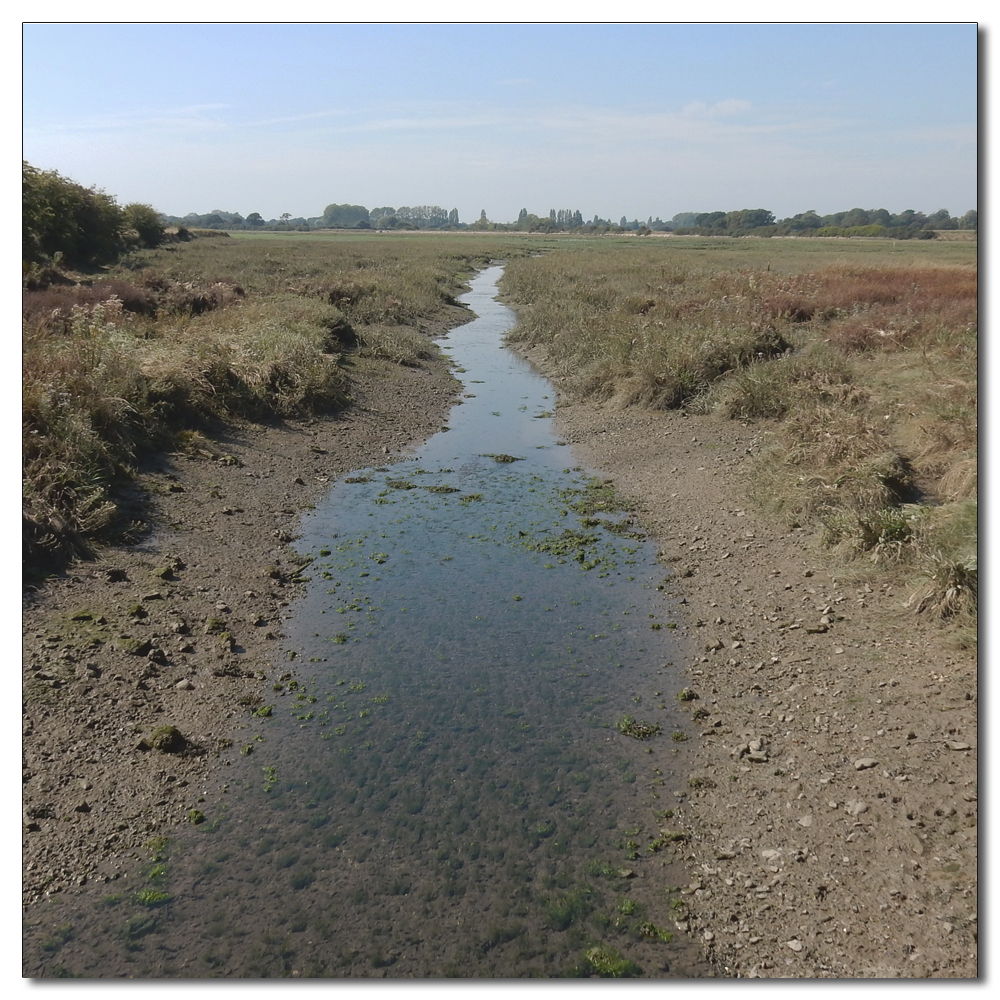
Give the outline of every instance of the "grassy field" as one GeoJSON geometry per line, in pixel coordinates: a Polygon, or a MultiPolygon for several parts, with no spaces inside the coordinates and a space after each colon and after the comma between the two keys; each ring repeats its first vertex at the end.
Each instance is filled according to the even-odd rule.
{"type": "Polygon", "coordinates": [[[543,347],[574,395],[629,406],[676,408],[759,424],[767,433],[753,478],[754,499],[790,523],[816,524],[833,555],[846,561],[862,558],[881,564],[890,573],[920,574],[924,582],[915,604],[965,623],[975,616],[977,601],[977,246],[973,243],[920,241],[671,238],[561,241],[545,255],[512,260],[501,284],[506,298],[519,308],[519,323],[510,339],[543,347]]]}
{"type": "Polygon", "coordinates": [[[758,502],[789,522],[817,524],[835,554],[924,574],[920,605],[963,620],[976,609],[977,367],[977,244],[969,242],[789,239],[531,236],[524,234],[341,233],[216,235],[143,253],[78,285],[43,279],[24,295],[24,400],[25,542],[29,565],[58,564],[115,528],[115,490],[147,449],[183,444],[186,435],[219,421],[272,419],[335,411],[349,403],[351,386],[342,360],[354,351],[391,364],[414,364],[434,349],[426,336],[442,327],[465,278],[493,258],[510,260],[501,288],[520,313],[512,340],[543,345],[573,394],[628,406],[676,408],[759,424],[767,433],[752,487],[758,502]]]}
{"type": "Polygon", "coordinates": [[[57,566],[88,550],[93,539],[114,535],[118,511],[114,486],[127,480],[142,453],[156,447],[176,447],[189,434],[221,421],[273,419],[336,411],[349,403],[351,388],[342,360],[353,351],[392,364],[413,364],[435,350],[426,334],[442,329],[465,278],[497,254],[527,253],[527,243],[495,238],[330,233],[201,238],[133,256],[116,269],[95,275],[32,274],[23,299],[23,421],[25,557],[27,567],[57,566]]]}

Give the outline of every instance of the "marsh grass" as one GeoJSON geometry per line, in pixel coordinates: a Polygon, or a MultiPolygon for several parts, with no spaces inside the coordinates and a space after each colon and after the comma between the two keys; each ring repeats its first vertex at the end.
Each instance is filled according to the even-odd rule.
{"type": "MultiPolygon", "coordinates": [[[[143,452],[177,445],[185,433],[206,431],[222,422],[287,418],[336,411],[350,404],[350,384],[341,360],[353,351],[385,364],[417,365],[435,353],[426,331],[454,321],[455,297],[467,276],[501,249],[498,240],[406,240],[390,239],[199,239],[130,257],[118,270],[97,277],[49,272],[31,277],[23,298],[23,533],[26,564],[32,571],[56,567],[74,556],[87,556],[95,539],[112,535],[118,512],[115,488],[128,479],[143,452]]],[[[510,248],[513,253],[527,252],[520,243],[510,248]]]]}
{"type": "Polygon", "coordinates": [[[975,615],[977,588],[975,510],[977,451],[977,280],[974,246],[953,244],[896,254],[888,241],[842,241],[842,246],[818,247],[818,241],[662,241],[640,245],[596,241],[510,262],[501,287],[520,317],[511,342],[542,347],[570,395],[654,408],[677,408],[760,424],[763,442],[752,470],[750,491],[758,502],[789,523],[817,526],[825,544],[846,560],[862,558],[922,580],[912,606],[951,618],[975,615]]]}

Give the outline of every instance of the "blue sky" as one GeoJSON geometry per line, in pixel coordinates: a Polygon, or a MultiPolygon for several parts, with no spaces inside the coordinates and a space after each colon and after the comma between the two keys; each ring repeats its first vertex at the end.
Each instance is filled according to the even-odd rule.
{"type": "Polygon", "coordinates": [[[330,201],[380,206],[438,204],[472,222],[483,208],[492,220],[513,220],[522,206],[539,214],[564,207],[615,219],[763,206],[781,217],[811,208],[824,213],[856,207],[962,212],[977,205],[977,37],[975,24],[106,24],[28,23],[24,30],[24,156],[29,162],[113,193],[120,202],[143,201],[170,215],[221,210],[316,217],[330,201]]]}

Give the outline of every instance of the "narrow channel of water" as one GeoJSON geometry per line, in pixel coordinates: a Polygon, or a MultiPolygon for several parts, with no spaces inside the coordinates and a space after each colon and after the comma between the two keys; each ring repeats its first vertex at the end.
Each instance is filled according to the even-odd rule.
{"type": "Polygon", "coordinates": [[[147,865],[125,897],[106,892],[86,898],[65,941],[38,945],[46,974],[190,977],[706,975],[673,925],[683,901],[670,884],[682,877],[669,827],[677,779],[671,772],[672,749],[690,723],[674,702],[681,675],[671,664],[671,610],[655,555],[607,484],[589,477],[552,435],[553,389],[501,342],[514,316],[494,299],[500,266],[479,274],[465,299],[479,318],[453,331],[446,343],[467,388],[448,425],[407,462],[355,471],[334,486],[322,507],[304,516],[298,550],[311,558],[309,587],[287,624],[288,671],[275,670],[273,691],[241,734],[221,787],[203,806],[206,821],[165,843],[152,843],[147,865]],[[631,737],[620,731],[626,716],[634,720],[631,737]]]}

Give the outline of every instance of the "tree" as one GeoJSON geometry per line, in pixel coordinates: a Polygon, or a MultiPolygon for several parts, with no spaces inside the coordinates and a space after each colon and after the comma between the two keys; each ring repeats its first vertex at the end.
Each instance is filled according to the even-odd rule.
{"type": "Polygon", "coordinates": [[[963,215],[959,221],[959,228],[965,230],[978,230],[978,214],[976,210],[970,210],[963,215]]]}
{"type": "Polygon", "coordinates": [[[764,209],[744,209],[726,214],[726,226],[729,230],[748,232],[758,227],[774,225],[774,214],[764,209]]]}
{"type": "Polygon", "coordinates": [[[137,233],[141,246],[145,248],[153,248],[160,245],[163,241],[165,236],[165,227],[161,215],[148,205],[139,203],[129,203],[123,210],[124,228],[133,230],[137,233]]]}
{"type": "Polygon", "coordinates": [[[843,227],[851,227],[868,225],[873,221],[867,211],[859,208],[854,208],[846,213],[840,223],[843,227]]]}
{"type": "Polygon", "coordinates": [[[369,212],[365,207],[357,205],[339,204],[334,203],[327,206],[323,213],[322,225],[327,228],[356,228],[360,222],[370,223],[369,212]]]}
{"type": "Polygon", "coordinates": [[[124,227],[123,211],[113,197],[93,188],[87,188],[53,171],[42,171],[22,161],[22,253],[25,261],[43,262],[59,252],[70,265],[90,265],[108,263],[116,260],[123,248],[122,234],[124,227]]]}
{"type": "Polygon", "coordinates": [[[699,227],[711,228],[721,226],[725,224],[728,214],[717,210],[717,212],[698,214],[695,219],[695,225],[699,227]]]}
{"type": "Polygon", "coordinates": [[[253,211],[245,220],[247,224],[253,227],[259,227],[264,226],[265,222],[259,213],[253,211]]]}
{"type": "Polygon", "coordinates": [[[933,230],[945,230],[957,228],[957,220],[952,219],[947,209],[941,209],[928,217],[928,219],[923,228],[933,230]]]}
{"type": "Polygon", "coordinates": [[[291,217],[290,213],[286,212],[282,213],[280,217],[281,221],[287,224],[291,217]]]}
{"type": "Polygon", "coordinates": [[[449,213],[448,218],[448,224],[454,226],[459,225],[459,214],[457,208],[453,208],[449,213]]]}

